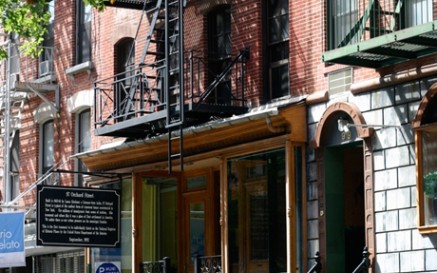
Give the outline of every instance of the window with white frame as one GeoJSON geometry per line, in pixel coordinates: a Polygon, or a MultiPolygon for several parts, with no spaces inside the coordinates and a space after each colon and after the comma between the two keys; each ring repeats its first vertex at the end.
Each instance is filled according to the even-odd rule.
{"type": "Polygon", "coordinates": [[[349,37],[353,26],[357,23],[358,19],[358,1],[356,0],[347,1],[341,0],[330,0],[328,7],[328,26],[329,30],[328,41],[328,48],[333,49],[337,48],[341,45],[343,46],[354,42],[353,37],[349,37]]]}
{"type": "Polygon", "coordinates": [[[424,24],[433,21],[433,0],[409,0],[404,2],[405,8],[405,27],[411,27],[424,24]]]}
{"type": "MultiPolygon", "coordinates": [[[[78,153],[89,151],[91,147],[91,132],[90,134],[91,129],[90,118],[91,120],[90,108],[81,112],[76,115],[76,148],[78,153]]],[[[81,160],[77,160],[77,169],[78,173],[77,178],[77,186],[83,186],[83,172],[87,171],[86,167],[81,160]]]]}
{"type": "Polygon", "coordinates": [[[53,167],[54,163],[54,124],[53,120],[48,120],[50,121],[47,121],[41,125],[40,136],[41,145],[40,143],[41,151],[40,149],[41,166],[41,173],[43,174],[45,173],[53,167]]]}
{"type": "Polygon", "coordinates": [[[20,163],[19,165],[20,159],[20,131],[16,130],[13,134],[12,144],[10,152],[10,181],[11,185],[10,189],[11,195],[11,200],[12,200],[19,195],[20,191],[19,186],[19,171],[20,163]]]}

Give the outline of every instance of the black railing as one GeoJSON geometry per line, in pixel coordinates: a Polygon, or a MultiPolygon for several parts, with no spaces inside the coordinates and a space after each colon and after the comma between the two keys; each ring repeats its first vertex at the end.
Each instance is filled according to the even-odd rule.
{"type": "Polygon", "coordinates": [[[189,85],[187,89],[189,92],[188,96],[191,100],[192,103],[199,105],[206,102],[208,103],[223,104],[227,104],[235,106],[244,106],[245,98],[244,94],[246,75],[246,65],[251,53],[248,47],[238,52],[240,53],[228,63],[221,73],[214,75],[214,80],[210,83],[206,89],[201,87],[201,81],[204,81],[211,76],[202,58],[196,57],[191,51],[189,55],[188,60],[189,67],[185,71],[185,80],[189,85]],[[229,97],[229,99],[224,103],[223,100],[211,99],[211,95],[216,92],[228,92],[231,94],[218,94],[222,97],[229,97]],[[222,83],[228,82],[227,88],[223,88],[222,83]],[[207,72],[201,74],[202,69],[207,72]]]}
{"type": "Polygon", "coordinates": [[[170,273],[170,258],[166,257],[165,256],[162,260],[154,261],[145,261],[141,263],[141,269],[140,267],[142,273],[170,273]]]}
{"type": "MultiPolygon", "coordinates": [[[[95,82],[94,86],[95,104],[95,128],[98,128],[111,125],[137,117],[144,116],[158,112],[167,110],[167,107],[172,107],[172,101],[175,101],[179,93],[178,82],[174,86],[170,83],[171,97],[167,98],[163,88],[164,66],[154,65],[146,65],[142,64],[136,68],[114,76],[95,82]]],[[[195,57],[192,53],[186,54],[184,64],[185,68],[184,83],[184,103],[189,103],[193,105],[193,110],[196,110],[197,106],[201,104],[210,104],[230,106],[245,107],[245,100],[246,64],[249,57],[249,49],[244,49],[238,55],[234,57],[220,74],[216,76],[215,80],[208,85],[207,81],[208,77],[207,66],[201,58],[195,57]],[[227,80],[229,88],[225,90],[229,92],[229,101],[225,103],[221,103],[211,98],[213,94],[216,94],[221,91],[219,85],[227,80]]]]}
{"type": "Polygon", "coordinates": [[[320,273],[322,268],[320,253],[317,251],[314,258],[315,262],[313,266],[309,269],[307,273],[320,273]]]}
{"type": "Polygon", "coordinates": [[[222,273],[221,256],[219,255],[215,256],[196,256],[194,260],[194,273],[222,273]]]}
{"type": "Polygon", "coordinates": [[[363,258],[359,265],[357,266],[353,272],[354,273],[363,273],[367,272],[370,266],[370,260],[369,258],[370,254],[368,251],[367,245],[366,248],[365,246],[362,253],[363,257],[363,258]]]}

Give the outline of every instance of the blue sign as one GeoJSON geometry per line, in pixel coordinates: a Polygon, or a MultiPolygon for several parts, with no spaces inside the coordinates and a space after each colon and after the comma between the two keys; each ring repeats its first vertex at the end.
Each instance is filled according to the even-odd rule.
{"type": "Polygon", "coordinates": [[[3,268],[19,266],[25,266],[24,238],[24,212],[4,212],[0,214],[0,268],[3,268]]]}
{"type": "Polygon", "coordinates": [[[97,267],[96,272],[97,273],[120,273],[120,270],[118,266],[113,263],[107,262],[109,263],[103,263],[99,266],[97,267]]]}

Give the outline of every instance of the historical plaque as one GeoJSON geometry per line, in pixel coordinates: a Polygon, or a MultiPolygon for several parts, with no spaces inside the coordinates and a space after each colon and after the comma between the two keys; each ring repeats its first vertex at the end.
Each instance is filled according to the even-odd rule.
{"type": "Polygon", "coordinates": [[[37,190],[37,245],[64,246],[103,247],[119,247],[120,243],[120,200],[121,198],[119,190],[65,187],[38,185],[37,190]]]}

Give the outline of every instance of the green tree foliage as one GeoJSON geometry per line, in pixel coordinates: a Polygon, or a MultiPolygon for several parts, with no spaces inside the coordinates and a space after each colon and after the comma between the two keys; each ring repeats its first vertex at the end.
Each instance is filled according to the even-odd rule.
{"type": "Polygon", "coordinates": [[[117,0],[84,0],[84,3],[90,5],[95,8],[99,11],[103,11],[105,7],[104,3],[107,2],[114,2],[117,0]]]}
{"type": "MultiPolygon", "coordinates": [[[[40,50],[39,46],[42,42],[44,38],[50,18],[50,14],[47,9],[48,3],[46,0],[30,0],[26,1],[22,0],[0,0],[0,23],[5,33],[16,33],[20,37],[21,49],[25,55],[29,55],[34,56],[38,55],[40,50]]],[[[7,51],[4,47],[0,49],[0,58],[5,58],[7,55],[7,51]]]]}
{"type": "MultiPolygon", "coordinates": [[[[45,33],[46,33],[50,18],[50,13],[48,9],[49,0],[0,0],[0,26],[6,34],[11,33],[16,33],[20,38],[20,48],[24,55],[36,57],[40,54],[42,50],[40,46],[43,42],[45,33]]],[[[110,0],[84,0],[84,2],[96,8],[101,12],[104,8],[104,2],[110,0]]],[[[3,59],[7,57],[7,49],[3,47],[0,47],[0,59],[3,59]]]]}

